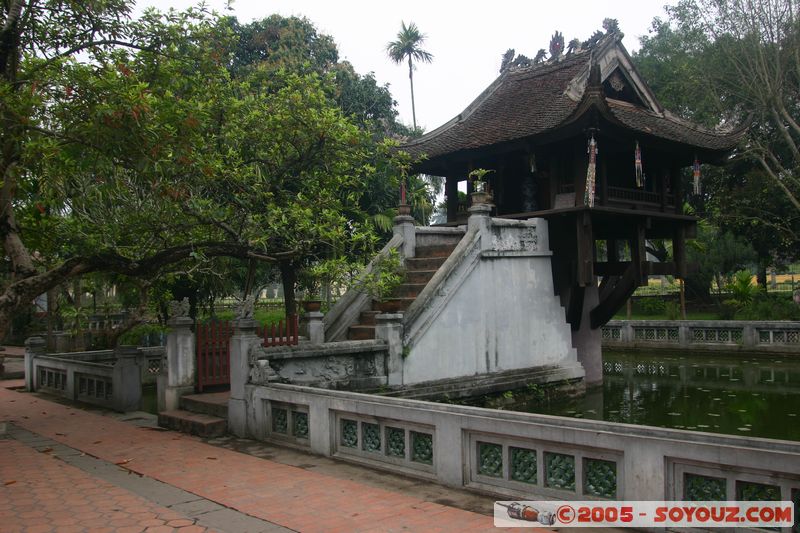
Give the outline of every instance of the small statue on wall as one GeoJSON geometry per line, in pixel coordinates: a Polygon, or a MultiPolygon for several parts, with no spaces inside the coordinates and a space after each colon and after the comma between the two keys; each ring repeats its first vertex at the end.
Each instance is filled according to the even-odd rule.
{"type": "Polygon", "coordinates": [[[178,301],[174,300],[169,302],[168,305],[169,316],[172,318],[185,318],[189,317],[190,310],[190,306],[189,299],[185,296],[182,300],[178,301]]]}
{"type": "Polygon", "coordinates": [[[251,294],[246,297],[239,305],[237,311],[237,319],[241,320],[244,319],[254,319],[254,314],[255,296],[251,294]]]}

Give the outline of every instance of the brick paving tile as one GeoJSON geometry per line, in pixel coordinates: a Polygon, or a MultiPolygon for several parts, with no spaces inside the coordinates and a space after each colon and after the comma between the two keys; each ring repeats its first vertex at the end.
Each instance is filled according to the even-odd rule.
{"type": "MultiPolygon", "coordinates": [[[[348,531],[453,531],[452,524],[458,524],[458,531],[494,531],[492,517],[435,504],[403,494],[278,463],[206,444],[197,438],[172,432],[152,431],[76,408],[58,404],[26,394],[0,388],[0,421],[10,421],[23,428],[134,472],[166,483],[246,514],[298,531],[330,531],[331,526],[348,531]]],[[[115,506],[136,508],[132,513],[157,506],[145,500],[134,503],[136,497],[115,487],[108,487],[115,490],[115,506]]],[[[187,518],[165,508],[152,515],[166,525],[148,525],[145,532],[164,533],[173,530],[167,522],[187,518]]],[[[90,504],[98,507],[110,499],[106,490],[89,498],[86,492],[76,494],[73,490],[64,493],[78,505],[90,504]]],[[[43,509],[56,515],[63,500],[32,499],[30,510],[43,509]]],[[[59,464],[47,455],[32,451],[38,464],[59,464]]],[[[0,474],[0,481],[14,477],[22,479],[22,471],[18,469],[0,474]]],[[[73,473],[63,473],[59,485],[74,486],[73,473]]],[[[129,514],[115,516],[121,528],[129,514]]],[[[15,486],[0,487],[0,494],[15,486]]],[[[26,463],[24,472],[30,472],[30,466],[26,463]]],[[[144,525],[142,520],[134,525],[144,525]]]]}
{"type": "MultiPolygon", "coordinates": [[[[139,523],[130,515],[145,509],[150,517],[162,513],[175,513],[109,483],[93,478],[88,474],[59,460],[53,455],[39,452],[18,441],[6,439],[0,442],[0,480],[14,484],[0,485],[0,500],[6,504],[0,528],[3,532],[23,531],[27,533],[46,532],[69,533],[111,531],[122,533],[143,532],[147,526],[139,523]],[[71,506],[69,502],[87,500],[74,495],[77,486],[86,486],[86,482],[101,489],[105,498],[95,500],[92,505],[71,506]],[[56,498],[44,498],[45,495],[56,495],[56,498]]],[[[193,521],[182,517],[185,522],[194,525],[193,521]]]]}

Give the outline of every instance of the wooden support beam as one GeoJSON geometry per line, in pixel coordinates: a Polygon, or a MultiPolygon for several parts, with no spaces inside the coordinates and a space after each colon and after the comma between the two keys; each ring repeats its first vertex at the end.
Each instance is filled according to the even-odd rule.
{"type": "Polygon", "coordinates": [[[614,315],[628,300],[639,284],[638,281],[639,273],[635,263],[630,263],[623,276],[620,277],[611,290],[607,289],[596,307],[590,311],[590,324],[592,329],[596,329],[607,323],[614,315]]]}
{"type": "Polygon", "coordinates": [[[612,263],[617,262],[619,258],[618,248],[618,244],[616,239],[609,239],[605,242],[607,243],[607,262],[612,263]]]}
{"type": "Polygon", "coordinates": [[[634,266],[637,284],[646,284],[648,276],[648,268],[646,264],[645,233],[645,224],[639,220],[634,228],[630,244],[631,252],[631,259],[634,266]]]}
{"type": "Polygon", "coordinates": [[[447,216],[447,222],[452,222],[457,219],[458,209],[458,179],[454,176],[446,176],[445,188],[447,216]]]}
{"type": "Polygon", "coordinates": [[[594,283],[594,240],[593,236],[591,215],[588,211],[584,211],[576,217],[577,262],[577,279],[578,285],[585,287],[594,283]]]}

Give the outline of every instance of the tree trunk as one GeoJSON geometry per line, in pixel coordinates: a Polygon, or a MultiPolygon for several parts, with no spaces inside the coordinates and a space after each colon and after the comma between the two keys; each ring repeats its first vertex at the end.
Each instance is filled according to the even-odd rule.
{"type": "Polygon", "coordinates": [[[285,312],[287,317],[291,316],[297,313],[297,305],[295,297],[295,290],[297,279],[297,271],[294,263],[287,261],[281,261],[279,265],[284,294],[284,298],[285,312]]]}
{"type": "Polygon", "coordinates": [[[409,73],[411,93],[412,109],[412,121],[415,132],[417,128],[415,110],[414,90],[413,81],[413,65],[411,57],[409,55],[409,73]]]}

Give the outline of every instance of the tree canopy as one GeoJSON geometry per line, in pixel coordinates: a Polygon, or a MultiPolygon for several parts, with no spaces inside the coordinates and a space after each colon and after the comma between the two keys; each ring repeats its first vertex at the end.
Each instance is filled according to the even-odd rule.
{"type": "Polygon", "coordinates": [[[356,253],[371,250],[376,240],[375,227],[360,203],[374,178],[397,184],[398,171],[388,144],[363,124],[394,119],[390,95],[371,76],[363,77],[338,63],[335,47],[327,36],[309,37],[307,21],[279,19],[243,27],[199,9],[165,13],[149,10],[138,20],[129,19],[132,2],[121,0],[74,2],[9,0],[0,7],[0,95],[0,170],[3,179],[0,224],[7,273],[0,294],[0,330],[12,314],[38,295],[66,281],[96,271],[150,279],[170,270],[189,272],[206,267],[210,258],[221,256],[276,263],[292,263],[329,249],[356,253]],[[346,112],[336,77],[340,71],[350,84],[364,87],[346,112]],[[293,55],[300,44],[307,46],[315,67],[293,55]],[[368,112],[379,107],[369,100],[378,95],[381,111],[368,112]]]}
{"type": "Polygon", "coordinates": [[[641,39],[641,47],[635,58],[638,67],[666,108],[709,127],[749,126],[747,136],[729,163],[721,170],[704,169],[703,194],[691,200],[700,214],[710,217],[717,225],[747,238],[759,253],[762,283],[765,265],[796,259],[800,253],[800,101],[800,4],[793,0],[683,0],[667,9],[667,19],[655,18],[650,34],[641,39]]]}

